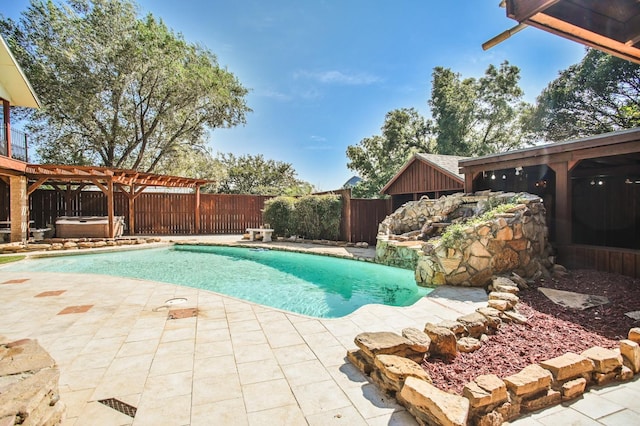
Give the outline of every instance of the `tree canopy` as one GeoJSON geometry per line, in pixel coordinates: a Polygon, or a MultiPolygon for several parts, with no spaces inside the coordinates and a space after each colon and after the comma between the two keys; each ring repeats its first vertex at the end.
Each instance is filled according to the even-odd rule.
{"type": "Polygon", "coordinates": [[[218,159],[224,172],[218,186],[218,192],[234,194],[281,195],[293,196],[310,194],[313,190],[313,186],[296,178],[297,173],[290,163],[272,160],[267,160],[261,155],[246,155],[236,156],[232,154],[219,154],[218,159]]]}
{"type": "Polygon", "coordinates": [[[549,84],[537,99],[537,104],[531,125],[542,139],[559,141],[587,136],[640,126],[640,65],[613,56],[598,50],[589,49],[582,61],[561,72],[558,78],[549,84]]]}
{"type": "Polygon", "coordinates": [[[498,67],[490,64],[483,77],[462,79],[460,75],[447,68],[435,67],[432,76],[432,91],[429,103],[434,122],[434,131],[436,135],[436,152],[440,154],[467,156],[504,152],[522,147],[530,141],[530,136],[524,125],[524,119],[532,107],[522,101],[524,93],[518,84],[520,77],[520,69],[505,61],[498,67]]]}
{"type": "Polygon", "coordinates": [[[43,110],[29,112],[29,130],[33,135],[41,161],[51,163],[90,164],[157,172],[175,168],[175,162],[203,152],[209,130],[242,124],[249,109],[245,101],[247,91],[233,74],[218,65],[215,55],[206,48],[189,43],[152,15],[138,18],[135,4],[128,0],[68,0],[59,4],[49,0],[31,0],[31,4],[18,22],[2,18],[0,28],[43,103],[43,110]]]}
{"type": "Polygon", "coordinates": [[[481,79],[465,78],[447,68],[437,67],[433,69],[431,98],[428,102],[433,119],[426,119],[414,108],[397,109],[387,113],[381,134],[362,139],[359,143],[347,147],[348,168],[357,172],[362,179],[353,189],[354,195],[360,197],[376,197],[384,186],[415,152],[465,156],[480,155],[511,150],[521,147],[530,140],[531,134],[524,125],[526,117],[530,116],[532,107],[522,101],[523,93],[519,86],[519,69],[505,62],[498,67],[490,65],[481,79]]]}
{"type": "Polygon", "coordinates": [[[352,170],[357,172],[362,180],[353,187],[353,196],[370,198],[379,196],[379,192],[389,179],[391,179],[404,163],[416,152],[431,152],[431,144],[429,123],[418,111],[412,108],[395,109],[387,114],[381,130],[382,134],[362,139],[357,145],[348,146],[346,154],[349,160],[347,167],[352,170]]]}

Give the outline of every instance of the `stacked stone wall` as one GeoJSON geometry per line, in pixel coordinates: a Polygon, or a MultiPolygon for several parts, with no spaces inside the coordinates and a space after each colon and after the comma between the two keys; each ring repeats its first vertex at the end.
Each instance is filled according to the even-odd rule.
{"type": "Polygon", "coordinates": [[[386,218],[380,226],[376,251],[376,262],[415,270],[418,285],[433,285],[486,286],[493,276],[513,272],[522,277],[531,278],[546,271],[551,265],[544,206],[539,196],[523,193],[487,193],[457,194],[437,200],[424,199],[408,203],[386,218]],[[473,218],[488,212],[493,207],[508,203],[518,204],[481,222],[473,218]],[[459,229],[448,238],[442,238],[448,227],[455,225],[459,229]]]}
{"type": "Polygon", "coordinates": [[[61,424],[64,419],[66,407],[60,400],[58,387],[60,374],[55,362],[45,350],[34,340],[27,339],[6,343],[0,335],[0,425],[34,425],[49,426],[61,424]]]}

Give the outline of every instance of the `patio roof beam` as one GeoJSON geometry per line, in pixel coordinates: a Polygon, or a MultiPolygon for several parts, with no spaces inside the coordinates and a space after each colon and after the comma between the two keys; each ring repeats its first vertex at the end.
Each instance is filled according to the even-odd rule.
{"type": "Polygon", "coordinates": [[[39,179],[34,183],[28,186],[27,191],[27,195],[29,195],[32,193],[49,179],[45,177],[43,177],[39,179]]]}

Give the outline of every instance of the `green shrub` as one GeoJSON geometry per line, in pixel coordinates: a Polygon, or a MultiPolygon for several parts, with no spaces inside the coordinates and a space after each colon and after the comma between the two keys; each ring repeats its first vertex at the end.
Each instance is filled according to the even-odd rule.
{"type": "Polygon", "coordinates": [[[275,198],[270,199],[265,202],[265,208],[263,213],[264,223],[268,223],[271,228],[274,229],[274,234],[280,236],[289,236],[295,233],[296,229],[294,221],[294,214],[296,199],[293,197],[280,196],[275,198]]]}
{"type": "Polygon", "coordinates": [[[320,198],[320,210],[319,214],[321,215],[321,238],[332,240],[338,240],[340,237],[340,228],[342,216],[342,200],[340,196],[336,195],[321,195],[320,198]]]}
{"type": "Polygon", "coordinates": [[[310,195],[299,198],[295,203],[294,218],[294,222],[296,226],[296,234],[311,239],[320,239],[337,240],[340,236],[340,229],[342,205],[341,198],[336,195],[310,195]]]}
{"type": "Polygon", "coordinates": [[[440,242],[444,247],[451,248],[458,248],[460,244],[466,237],[465,229],[494,219],[497,214],[503,213],[513,208],[517,205],[513,203],[508,203],[504,204],[494,204],[493,208],[479,216],[470,218],[465,221],[448,226],[441,236],[440,238],[440,242]]]}

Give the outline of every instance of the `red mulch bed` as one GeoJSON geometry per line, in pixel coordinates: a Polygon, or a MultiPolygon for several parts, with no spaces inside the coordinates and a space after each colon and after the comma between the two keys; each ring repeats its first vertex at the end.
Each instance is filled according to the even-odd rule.
{"type": "Polygon", "coordinates": [[[440,389],[461,394],[464,385],[481,374],[494,374],[503,377],[516,373],[528,365],[559,356],[569,351],[577,353],[596,345],[608,348],[618,347],[618,340],[626,338],[630,328],[640,326],[640,322],[625,316],[625,312],[640,311],[640,280],[618,275],[588,270],[575,270],[568,277],[550,280],[539,280],[528,289],[520,292],[518,310],[529,318],[528,324],[522,325],[511,323],[502,325],[497,333],[489,336],[489,340],[477,352],[460,354],[453,360],[430,359],[422,365],[430,374],[434,384],[440,389]],[[538,286],[608,297],[610,303],[580,311],[556,305],[538,291],[538,286]]]}

